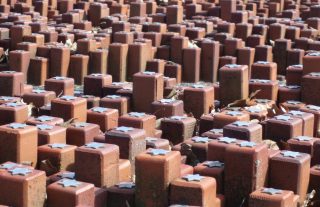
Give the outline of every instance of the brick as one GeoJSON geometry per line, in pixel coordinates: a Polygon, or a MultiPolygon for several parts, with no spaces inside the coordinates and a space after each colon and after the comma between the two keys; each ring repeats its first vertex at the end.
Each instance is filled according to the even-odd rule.
{"type": "Polygon", "coordinates": [[[93,123],[99,125],[101,130],[104,132],[118,126],[118,123],[119,113],[117,109],[111,109],[100,107],[93,107],[87,111],[87,120],[89,123],[93,123]]]}
{"type": "Polygon", "coordinates": [[[281,151],[281,153],[271,158],[269,164],[270,164],[269,171],[269,186],[275,188],[281,188],[292,191],[296,194],[300,196],[299,203],[303,203],[304,199],[305,199],[308,187],[310,174],[310,155],[302,153],[295,152],[289,151],[281,151]],[[286,178],[291,177],[290,181],[286,178]]]}
{"type": "Polygon", "coordinates": [[[22,123],[23,123],[26,121],[27,121],[29,114],[29,110],[27,105],[20,102],[14,103],[15,102],[11,102],[7,103],[0,105],[0,115],[1,113],[0,123],[1,125],[5,124],[9,124],[13,122],[22,123]]]}
{"type": "Polygon", "coordinates": [[[191,117],[178,116],[174,116],[169,118],[164,118],[161,122],[160,128],[163,131],[162,138],[167,139],[175,145],[180,143],[192,137],[193,135],[196,123],[196,119],[191,117]]]}
{"type": "Polygon", "coordinates": [[[87,103],[86,99],[72,96],[62,96],[62,97],[54,99],[51,102],[51,112],[53,116],[56,116],[62,118],[66,121],[75,117],[77,121],[82,122],[86,121],[86,113],[87,103]]]}
{"type": "Polygon", "coordinates": [[[1,90],[0,95],[5,96],[20,96],[22,93],[21,88],[24,82],[24,76],[22,72],[8,71],[4,71],[0,72],[0,87],[4,90],[1,90]]]}
{"type": "Polygon", "coordinates": [[[228,137],[232,137],[242,140],[244,140],[258,143],[262,142],[262,135],[263,135],[262,131],[262,127],[260,124],[254,123],[237,121],[237,122],[232,123],[227,125],[223,127],[223,136],[228,137]]]}
{"type": "Polygon", "coordinates": [[[10,206],[12,205],[17,206],[21,206],[32,207],[30,206],[39,207],[45,205],[46,189],[46,177],[44,172],[42,171],[32,169],[29,167],[9,162],[2,164],[1,166],[9,165],[9,167],[1,171],[0,180],[2,184],[0,188],[0,193],[1,197],[0,200],[1,204],[10,206]]]}
{"type": "Polygon", "coordinates": [[[159,100],[163,98],[163,75],[158,73],[150,72],[140,72],[142,73],[138,73],[133,76],[133,102],[135,111],[151,112],[151,103],[155,101],[159,100]],[[139,92],[144,89],[144,93],[142,98],[141,95],[143,95],[139,92]]]}
{"type": "Polygon", "coordinates": [[[30,93],[25,93],[23,94],[23,98],[24,102],[28,104],[32,103],[35,107],[41,107],[48,104],[55,98],[56,98],[56,95],[54,91],[48,91],[42,90],[38,89],[40,90],[32,90],[32,92],[30,93]]]}
{"type": "MultiPolygon", "coordinates": [[[[73,171],[74,169],[75,155],[75,149],[78,147],[71,145],[66,145],[62,143],[51,143],[53,144],[49,144],[43,145],[38,147],[38,164],[41,170],[41,166],[42,162],[48,162],[58,171],[62,170],[65,171],[73,171]]],[[[48,171],[47,176],[51,175],[48,171]]]]}
{"type": "Polygon", "coordinates": [[[251,142],[244,141],[236,145],[231,145],[226,148],[225,161],[225,185],[224,187],[225,191],[225,195],[227,206],[234,206],[242,203],[243,198],[249,196],[252,191],[260,188],[265,186],[266,182],[268,166],[268,147],[264,144],[258,144],[251,142]],[[256,166],[256,162],[260,162],[258,166],[256,166]]]}
{"type": "Polygon", "coordinates": [[[114,185],[118,183],[119,175],[119,147],[115,145],[99,143],[92,142],[87,144],[76,149],[75,154],[75,167],[76,179],[86,182],[92,183],[98,187],[109,187],[114,185]]]}
{"type": "Polygon", "coordinates": [[[180,176],[180,164],[181,156],[179,152],[170,152],[164,151],[162,155],[152,155],[158,152],[151,149],[145,153],[139,154],[136,158],[136,190],[135,205],[158,206],[168,206],[169,190],[169,184],[174,180],[180,176]],[[155,195],[158,199],[154,199],[155,195]]]}
{"type": "Polygon", "coordinates": [[[186,205],[207,206],[215,206],[216,198],[216,182],[214,178],[209,177],[199,176],[199,174],[191,175],[193,174],[189,174],[181,178],[179,178],[173,181],[170,186],[170,203],[173,204],[183,201],[186,205]]]}
{"type": "Polygon", "coordinates": [[[270,188],[262,188],[255,191],[250,194],[249,203],[249,207],[253,207],[264,206],[268,207],[269,206],[279,207],[288,206],[294,206],[294,194],[292,191],[282,190],[270,188]]]}
{"type": "Polygon", "coordinates": [[[81,182],[75,180],[63,179],[61,180],[51,184],[47,187],[47,202],[48,206],[52,207],[53,206],[60,206],[66,205],[71,206],[82,205],[86,205],[93,206],[94,204],[94,185],[89,183],[81,182]],[[70,182],[70,185],[76,185],[74,186],[68,186],[70,182]]]}
{"type": "Polygon", "coordinates": [[[67,129],[66,140],[68,145],[69,144],[79,146],[89,143],[93,141],[94,137],[100,134],[100,129],[99,125],[90,123],[79,122],[77,123],[71,124],[67,129]]]}
{"type": "Polygon", "coordinates": [[[1,163],[9,161],[20,163],[25,162],[30,162],[33,167],[37,165],[37,142],[38,138],[37,133],[37,128],[34,126],[30,126],[23,124],[15,123],[7,125],[2,125],[0,128],[1,139],[0,140],[1,146],[7,146],[0,149],[1,157],[0,161],[1,163]]]}
{"type": "Polygon", "coordinates": [[[98,73],[94,73],[84,77],[84,94],[90,95],[94,95],[100,97],[102,96],[102,88],[112,83],[112,76],[110,75],[102,74],[98,73]]]}
{"type": "Polygon", "coordinates": [[[127,159],[130,161],[132,168],[132,173],[134,173],[135,165],[135,157],[146,150],[146,143],[145,139],[146,135],[144,130],[130,127],[119,127],[114,129],[107,132],[106,131],[105,137],[105,141],[106,143],[118,145],[120,149],[120,159],[127,159]]]}

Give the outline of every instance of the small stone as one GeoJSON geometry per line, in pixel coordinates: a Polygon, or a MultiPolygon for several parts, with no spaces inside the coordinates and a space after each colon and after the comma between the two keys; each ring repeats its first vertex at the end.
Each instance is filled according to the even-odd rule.
{"type": "Polygon", "coordinates": [[[118,184],[116,185],[121,189],[131,189],[135,187],[135,184],[132,182],[121,182],[118,184]]]}
{"type": "Polygon", "coordinates": [[[267,61],[257,61],[258,64],[262,64],[266,65],[270,63],[267,61]]]}
{"type": "Polygon", "coordinates": [[[107,108],[101,107],[95,107],[91,109],[91,111],[99,113],[103,113],[107,111],[107,108]]]}
{"type": "Polygon", "coordinates": [[[77,98],[73,96],[62,96],[60,99],[68,101],[74,100],[77,98]]]}
{"type": "Polygon", "coordinates": [[[278,115],[280,116],[275,116],[275,119],[279,120],[288,121],[292,119],[290,116],[286,115],[278,115]]]}
{"type": "Polygon", "coordinates": [[[12,168],[18,165],[14,163],[4,163],[6,164],[1,164],[0,167],[0,169],[6,169],[7,170],[12,168]]]}
{"type": "Polygon", "coordinates": [[[11,123],[13,124],[9,124],[8,127],[14,129],[22,129],[26,127],[27,125],[26,124],[16,123],[11,123]]]}
{"type": "Polygon", "coordinates": [[[228,64],[226,65],[225,66],[225,67],[232,68],[237,68],[241,65],[235,64],[228,64]]]}
{"type": "Polygon", "coordinates": [[[117,127],[115,130],[123,132],[128,132],[133,130],[135,129],[131,127],[127,127],[121,126],[122,127],[117,127]]]}
{"type": "Polygon", "coordinates": [[[73,124],[76,128],[83,128],[89,125],[88,123],[82,122],[78,122],[73,124]]]}
{"type": "Polygon", "coordinates": [[[135,112],[131,112],[127,114],[130,116],[140,118],[146,115],[145,113],[135,112]]]}
{"type": "Polygon", "coordinates": [[[166,155],[169,151],[161,149],[152,149],[146,152],[149,154],[154,155],[166,155]]]}
{"type": "Polygon", "coordinates": [[[302,103],[300,101],[291,100],[287,101],[288,104],[297,105],[302,103]]]}
{"type": "Polygon", "coordinates": [[[92,142],[84,145],[86,146],[84,147],[89,148],[96,149],[100,148],[104,148],[104,144],[96,142],[92,142]]]}
{"type": "Polygon", "coordinates": [[[65,80],[66,78],[67,77],[55,76],[57,77],[53,77],[52,79],[59,80],[65,80]]]}
{"type": "Polygon", "coordinates": [[[68,145],[61,143],[55,143],[47,145],[51,148],[56,149],[63,149],[68,145]]]}
{"type": "Polygon", "coordinates": [[[250,123],[250,122],[241,121],[237,121],[231,124],[238,126],[239,127],[249,127],[250,123]]]}
{"type": "Polygon", "coordinates": [[[18,168],[15,168],[8,171],[13,175],[17,175],[26,176],[26,175],[31,173],[33,171],[27,168],[22,168],[16,167],[18,168]]]}
{"type": "Polygon", "coordinates": [[[105,97],[112,99],[117,99],[122,97],[118,95],[117,95],[108,95],[105,97]]]}
{"type": "Polygon", "coordinates": [[[40,116],[35,119],[38,121],[43,122],[50,121],[54,119],[53,117],[47,116],[43,115],[45,116],[40,116]]]}
{"type": "Polygon", "coordinates": [[[155,75],[157,73],[150,71],[144,71],[143,74],[146,75],[155,75]]]}
{"type": "Polygon", "coordinates": [[[320,56],[320,53],[318,52],[311,52],[313,53],[308,53],[307,56],[320,56]]]}
{"type": "Polygon", "coordinates": [[[192,138],[192,142],[193,141],[197,143],[207,143],[211,140],[207,137],[196,137],[192,138]]]}
{"type": "Polygon", "coordinates": [[[311,110],[320,111],[320,107],[319,106],[311,105],[307,105],[307,108],[311,110]]]}
{"type": "Polygon", "coordinates": [[[204,165],[210,168],[220,168],[224,166],[224,163],[219,161],[208,161],[204,162],[204,165]]]}
{"type": "Polygon", "coordinates": [[[264,188],[262,191],[262,193],[273,195],[277,194],[281,194],[282,192],[282,190],[280,190],[272,188],[264,188]]]}
{"type": "Polygon", "coordinates": [[[304,66],[300,64],[295,64],[297,65],[292,65],[292,67],[301,68],[304,66]]]}
{"type": "Polygon", "coordinates": [[[1,73],[11,74],[15,73],[15,71],[2,71],[1,73]]]}
{"type": "Polygon", "coordinates": [[[50,130],[54,128],[52,125],[44,124],[39,124],[37,125],[36,125],[39,130],[50,130]]]}
{"type": "Polygon", "coordinates": [[[158,140],[157,138],[156,138],[149,137],[145,138],[146,142],[154,142],[158,140]]]}
{"type": "Polygon", "coordinates": [[[39,89],[32,90],[32,93],[41,94],[41,93],[45,93],[47,91],[40,89],[39,89]]]}
{"type": "Polygon", "coordinates": [[[190,175],[183,176],[183,179],[187,180],[188,182],[193,181],[200,181],[205,177],[198,175],[200,174],[188,174],[190,175]]]}
{"type": "Polygon", "coordinates": [[[222,134],[223,133],[223,129],[212,129],[209,131],[215,134],[222,134]]]}
{"type": "Polygon", "coordinates": [[[196,84],[192,85],[192,88],[201,89],[201,88],[205,88],[205,86],[200,84],[196,84]]]}
{"type": "Polygon", "coordinates": [[[172,99],[162,99],[158,102],[165,104],[173,103],[175,101],[172,99]]]}
{"type": "Polygon", "coordinates": [[[238,116],[242,115],[242,113],[237,111],[229,111],[225,114],[232,116],[238,116]]]}
{"type": "Polygon", "coordinates": [[[99,77],[101,77],[103,75],[99,73],[93,73],[91,74],[90,75],[90,76],[99,77]]]}
{"type": "Polygon", "coordinates": [[[58,184],[62,185],[64,187],[78,187],[81,183],[73,179],[63,179],[59,181],[58,184]]]}
{"type": "Polygon", "coordinates": [[[75,177],[75,173],[73,172],[66,172],[59,174],[58,177],[63,178],[74,179],[75,177]]]}
{"type": "Polygon", "coordinates": [[[288,157],[295,158],[301,155],[300,154],[299,152],[289,151],[284,151],[280,153],[285,157],[288,157]]]}
{"type": "Polygon", "coordinates": [[[0,96],[0,100],[7,101],[13,100],[14,98],[13,97],[5,96],[0,96]]]}
{"type": "Polygon", "coordinates": [[[308,74],[312,76],[315,77],[320,77],[320,73],[318,72],[315,72],[308,74]]]}
{"type": "Polygon", "coordinates": [[[252,148],[252,147],[256,146],[256,143],[247,141],[244,141],[239,144],[241,148],[242,147],[248,147],[252,148]]]}
{"type": "Polygon", "coordinates": [[[301,116],[306,113],[302,112],[302,111],[291,110],[293,111],[289,111],[288,113],[295,116],[301,116]]]}
{"type": "Polygon", "coordinates": [[[289,89],[297,89],[301,87],[297,85],[285,85],[287,86],[283,86],[289,89]]]}
{"type": "Polygon", "coordinates": [[[258,103],[265,104],[271,101],[267,99],[256,99],[257,104],[258,103]]]}
{"type": "Polygon", "coordinates": [[[179,121],[184,119],[187,117],[181,116],[171,116],[170,119],[176,120],[180,120],[179,121]]]}
{"type": "Polygon", "coordinates": [[[229,144],[231,143],[235,143],[236,141],[236,139],[227,137],[220,137],[222,138],[218,138],[218,142],[221,142],[229,144]]]}
{"type": "Polygon", "coordinates": [[[294,138],[292,138],[297,140],[300,141],[308,141],[312,140],[312,138],[307,136],[299,136],[294,138]]]}
{"type": "Polygon", "coordinates": [[[15,107],[24,105],[24,104],[16,102],[12,102],[8,103],[5,103],[5,106],[11,107],[15,107]]]}
{"type": "Polygon", "coordinates": [[[259,113],[263,110],[257,107],[252,106],[254,107],[249,107],[247,110],[251,113],[259,113]]]}

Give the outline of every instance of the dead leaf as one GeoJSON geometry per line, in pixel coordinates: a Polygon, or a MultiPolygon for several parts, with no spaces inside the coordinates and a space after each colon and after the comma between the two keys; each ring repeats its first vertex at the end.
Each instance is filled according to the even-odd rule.
{"type": "Polygon", "coordinates": [[[284,105],[280,103],[279,106],[280,110],[284,113],[287,113],[291,110],[289,108],[284,105]]]}
{"type": "Polygon", "coordinates": [[[209,107],[209,113],[213,112],[214,109],[215,111],[215,107],[212,103],[209,107]]]}
{"type": "Polygon", "coordinates": [[[166,61],[166,64],[174,65],[178,64],[177,63],[170,61],[166,61]]]}
{"type": "Polygon", "coordinates": [[[4,63],[5,57],[6,59],[5,55],[2,55],[0,58],[0,63],[4,63]]]}
{"type": "Polygon", "coordinates": [[[275,104],[274,104],[269,108],[268,109],[268,115],[266,116],[271,117],[272,117],[283,114],[285,113],[275,104]]]}
{"type": "Polygon", "coordinates": [[[286,142],[282,140],[280,140],[280,144],[281,144],[280,148],[283,150],[290,150],[290,145],[286,142]]]}
{"type": "Polygon", "coordinates": [[[49,159],[47,160],[42,160],[40,163],[39,169],[46,172],[47,175],[51,175],[56,173],[59,172],[59,168],[61,167],[57,166],[54,166],[49,159]]]}
{"type": "Polygon", "coordinates": [[[199,134],[200,128],[200,120],[198,119],[196,119],[196,124],[194,129],[194,133],[192,133],[196,136],[200,135],[199,134]]]}
{"type": "Polygon", "coordinates": [[[274,150],[279,150],[279,148],[276,142],[275,142],[271,140],[263,140],[262,142],[267,145],[269,149],[274,150]]]}
{"type": "Polygon", "coordinates": [[[31,104],[28,104],[28,116],[30,117],[34,115],[34,108],[36,108],[33,103],[29,103],[31,104]]]}
{"type": "Polygon", "coordinates": [[[270,45],[274,47],[275,43],[273,40],[270,40],[270,45]]]}
{"type": "Polygon", "coordinates": [[[33,162],[31,161],[22,161],[21,163],[22,165],[31,166],[33,165],[33,162]]]}
{"type": "Polygon", "coordinates": [[[74,123],[75,120],[77,120],[77,118],[73,118],[71,119],[70,119],[67,121],[61,124],[59,124],[59,126],[67,128],[67,127],[73,123],[74,123]]]}
{"type": "Polygon", "coordinates": [[[259,89],[255,91],[250,94],[249,97],[250,100],[255,99],[256,95],[260,92],[262,91],[259,89]]]}
{"type": "Polygon", "coordinates": [[[194,116],[192,112],[186,113],[187,115],[187,117],[191,117],[194,118],[194,116]]]}
{"type": "Polygon", "coordinates": [[[169,150],[171,151],[174,146],[172,142],[170,140],[169,142],[169,150]]]}
{"type": "Polygon", "coordinates": [[[192,146],[190,144],[183,143],[182,142],[180,151],[181,155],[183,155],[187,156],[187,163],[185,163],[192,166],[196,166],[199,162],[198,158],[197,157],[193,152],[192,150],[192,146]]]}
{"type": "Polygon", "coordinates": [[[152,114],[156,116],[156,115],[160,114],[160,113],[165,111],[165,108],[161,108],[159,109],[152,113],[152,114]]]}
{"type": "Polygon", "coordinates": [[[249,95],[249,97],[245,99],[241,99],[237,100],[232,103],[228,104],[227,108],[228,107],[244,107],[256,105],[255,99],[256,95],[262,90],[257,90],[253,92],[249,95]]]}
{"type": "Polygon", "coordinates": [[[156,121],[156,129],[159,129],[161,126],[161,121],[164,119],[162,118],[158,119],[156,121]]]}
{"type": "Polygon", "coordinates": [[[9,50],[7,49],[1,57],[0,59],[0,63],[8,63],[9,61],[9,50]]]}
{"type": "Polygon", "coordinates": [[[166,98],[169,99],[173,98],[177,93],[176,89],[174,87],[170,93],[166,98]]]}
{"type": "Polygon", "coordinates": [[[247,198],[243,198],[241,203],[240,207],[243,207],[245,205],[246,199],[247,198]]]}
{"type": "Polygon", "coordinates": [[[257,119],[253,119],[249,121],[251,122],[249,123],[254,123],[259,124],[261,122],[257,119]]]}
{"type": "Polygon", "coordinates": [[[314,197],[316,193],[317,192],[313,189],[309,194],[307,194],[305,201],[303,203],[303,207],[310,207],[314,206],[315,207],[319,205],[315,205],[316,202],[318,203],[319,201],[313,201],[314,197]]]}
{"type": "Polygon", "coordinates": [[[57,97],[58,98],[62,96],[63,94],[63,90],[62,90],[57,97]]]}
{"type": "Polygon", "coordinates": [[[237,100],[230,104],[228,104],[228,107],[243,107],[247,106],[246,103],[247,103],[247,99],[240,99],[242,100],[237,100]]]}

